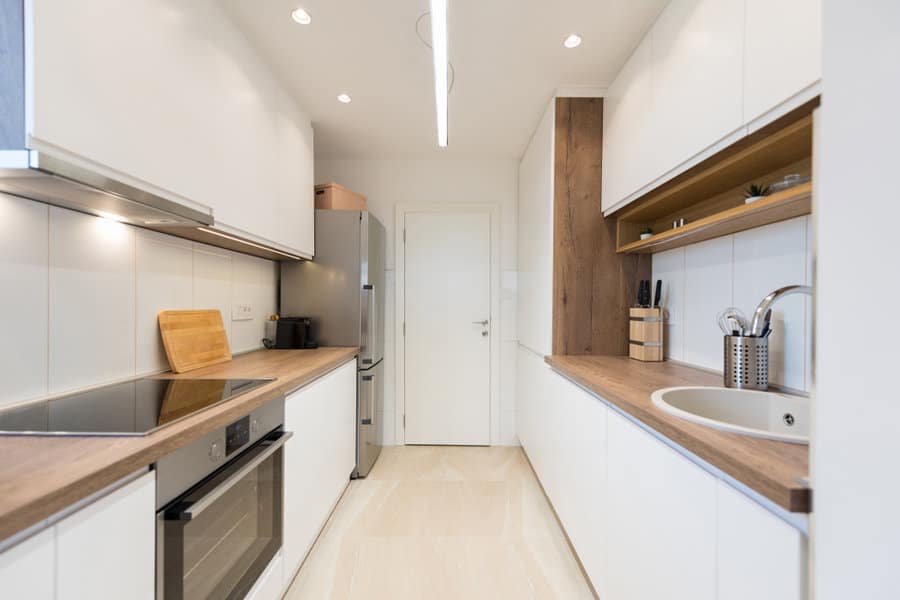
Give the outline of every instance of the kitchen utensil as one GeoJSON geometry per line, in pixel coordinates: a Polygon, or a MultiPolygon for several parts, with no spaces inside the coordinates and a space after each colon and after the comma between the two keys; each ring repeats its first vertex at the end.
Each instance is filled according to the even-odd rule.
{"type": "Polygon", "coordinates": [[[158,319],[162,338],[171,369],[177,374],[228,361],[232,358],[220,310],[171,310],[159,312],[158,319]]]}
{"type": "Polygon", "coordinates": [[[732,307],[728,307],[719,313],[717,317],[717,322],[723,333],[727,336],[731,336],[734,331],[738,331],[740,335],[746,335],[748,331],[748,321],[745,315],[738,308],[732,307]]]}
{"type": "Polygon", "coordinates": [[[772,310],[770,307],[766,312],[764,317],[763,326],[759,337],[768,337],[771,333],[771,324],[772,310]]]}
{"type": "Polygon", "coordinates": [[[637,301],[637,307],[643,307],[645,302],[645,286],[646,280],[641,279],[639,282],[637,301]]]}
{"type": "Polygon", "coordinates": [[[661,298],[661,288],[662,284],[661,280],[657,280],[656,285],[653,307],[659,307],[661,298]]]}

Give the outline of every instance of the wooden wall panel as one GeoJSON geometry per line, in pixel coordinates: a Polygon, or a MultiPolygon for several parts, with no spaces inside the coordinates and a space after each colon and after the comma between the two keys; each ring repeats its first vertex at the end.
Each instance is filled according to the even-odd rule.
{"type": "Polygon", "coordinates": [[[650,278],[650,256],[617,255],[615,219],[604,219],[601,211],[602,129],[603,100],[599,98],[557,98],[556,104],[555,141],[554,212],[553,355],[627,355],[628,322],[627,309],[634,303],[638,280],[650,278]]]}

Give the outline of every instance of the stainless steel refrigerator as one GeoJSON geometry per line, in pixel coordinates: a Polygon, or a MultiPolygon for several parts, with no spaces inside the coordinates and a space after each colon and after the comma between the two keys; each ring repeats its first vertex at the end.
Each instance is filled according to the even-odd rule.
{"type": "Polygon", "coordinates": [[[382,224],[367,211],[315,210],[315,256],[312,262],[282,262],[280,313],[284,316],[310,317],[313,321],[312,337],[321,346],[358,346],[357,427],[357,466],[353,476],[365,477],[377,459],[383,443],[379,415],[383,412],[384,376],[384,280],[385,231],[382,224]]]}

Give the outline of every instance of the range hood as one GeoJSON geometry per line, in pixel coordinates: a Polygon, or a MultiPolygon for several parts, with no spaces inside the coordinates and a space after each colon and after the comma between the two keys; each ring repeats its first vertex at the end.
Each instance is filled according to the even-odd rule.
{"type": "Polygon", "coordinates": [[[40,201],[45,203],[112,219],[143,227],[193,227],[213,225],[214,221],[211,210],[202,211],[175,202],[102,175],[90,169],[36,151],[4,152],[8,160],[4,160],[4,168],[0,168],[0,192],[40,201]]]}
{"type": "Polygon", "coordinates": [[[200,205],[188,206],[109,177],[88,166],[84,166],[35,150],[0,151],[0,192],[21,197],[126,223],[272,260],[300,260],[305,258],[279,245],[215,221],[211,210],[200,205]]]}

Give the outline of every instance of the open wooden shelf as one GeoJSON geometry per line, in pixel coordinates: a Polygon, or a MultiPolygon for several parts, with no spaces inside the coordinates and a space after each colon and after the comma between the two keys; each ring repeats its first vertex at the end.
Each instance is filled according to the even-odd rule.
{"type": "Polygon", "coordinates": [[[744,191],[750,183],[769,185],[782,180],[787,174],[812,175],[812,111],[818,104],[817,98],[766,127],[748,136],[639,198],[616,213],[617,253],[636,254],[655,253],[811,213],[811,184],[805,184],[768,196],[749,205],[744,203],[744,191]],[[648,229],[658,233],[645,240],[639,240],[641,232],[648,229]],[[684,219],[684,227],[672,228],[672,223],[684,219]]]}
{"type": "Polygon", "coordinates": [[[687,224],[680,228],[668,230],[644,240],[637,241],[620,246],[617,252],[630,254],[659,252],[694,243],[703,241],[811,213],[812,188],[810,183],[805,183],[771,195],[752,203],[732,208],[687,224]]]}

